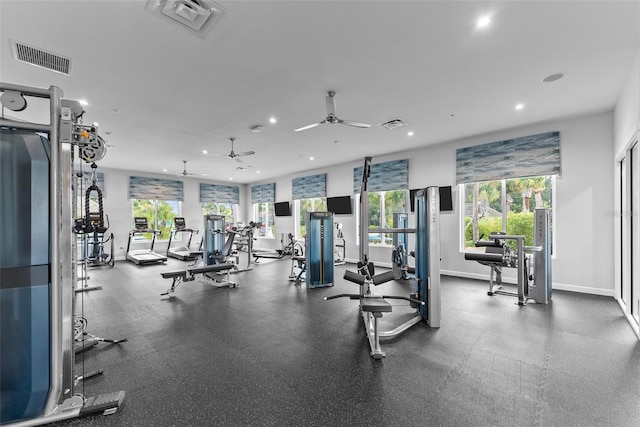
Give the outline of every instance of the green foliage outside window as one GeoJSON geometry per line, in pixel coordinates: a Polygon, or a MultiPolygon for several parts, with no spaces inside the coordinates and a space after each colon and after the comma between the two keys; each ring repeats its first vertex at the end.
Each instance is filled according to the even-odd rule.
{"type": "MultiPolygon", "coordinates": [[[[154,200],[142,199],[132,199],[132,229],[135,217],[146,217],[150,228],[161,232],[156,238],[159,240],[168,240],[173,221],[175,216],[179,216],[179,202],[175,201],[154,200]]],[[[151,239],[151,233],[142,235],[145,239],[151,239]]]]}
{"type": "Polygon", "coordinates": [[[470,183],[464,184],[464,234],[465,248],[471,249],[480,238],[487,239],[490,234],[494,232],[504,231],[508,234],[525,236],[525,246],[533,246],[533,234],[534,212],[536,208],[545,208],[552,209],[552,194],[554,182],[552,176],[543,176],[470,183]]]}
{"type": "MultiPolygon", "coordinates": [[[[407,190],[393,190],[391,191],[377,191],[368,193],[368,229],[389,228],[393,228],[393,213],[406,212],[407,190]]],[[[379,234],[381,233],[369,233],[369,243],[372,245],[391,245],[393,240],[393,234],[389,233],[379,234]]]]}
{"type": "Polygon", "coordinates": [[[202,204],[202,213],[203,217],[209,214],[217,214],[224,215],[227,226],[231,226],[235,225],[236,217],[236,213],[235,215],[237,205],[233,204],[218,203],[212,202],[207,202],[202,204]]]}
{"type": "Polygon", "coordinates": [[[319,198],[301,199],[298,200],[299,212],[299,218],[298,216],[299,224],[299,233],[297,238],[302,240],[306,235],[306,218],[308,212],[323,212],[327,210],[326,202],[326,198],[320,196],[319,198]]]}

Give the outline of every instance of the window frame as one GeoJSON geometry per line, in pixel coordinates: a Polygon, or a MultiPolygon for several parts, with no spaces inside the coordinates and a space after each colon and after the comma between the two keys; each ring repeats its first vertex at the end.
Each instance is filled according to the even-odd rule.
{"type": "MultiPolygon", "coordinates": [[[[130,207],[131,217],[131,229],[134,229],[134,218],[137,216],[134,211],[134,206],[135,202],[141,200],[151,202],[153,205],[153,218],[149,223],[155,231],[159,221],[158,214],[158,204],[163,202],[173,206],[174,208],[174,213],[173,217],[180,216],[182,215],[182,201],[174,200],[146,199],[136,199],[132,198],[130,207]],[[175,206],[171,205],[175,202],[175,206]]],[[[169,240],[170,231],[173,225],[174,224],[170,220],[164,230],[161,230],[161,234],[157,234],[156,241],[159,242],[165,242],[169,240]],[[166,237],[161,236],[166,230],[166,237]]],[[[151,240],[151,233],[143,234],[136,236],[135,240],[140,241],[151,240]]]]}
{"type": "Polygon", "coordinates": [[[257,232],[255,236],[258,239],[275,239],[276,234],[275,225],[275,215],[274,202],[259,202],[252,204],[252,214],[254,222],[262,222],[263,226],[256,230],[257,232]],[[260,205],[264,205],[267,218],[268,222],[265,227],[265,222],[260,220],[260,205]],[[262,232],[264,228],[267,232],[262,232]]]}
{"type": "Polygon", "coordinates": [[[315,212],[326,211],[327,207],[326,197],[315,197],[313,198],[308,198],[298,199],[294,200],[294,218],[296,218],[294,226],[294,235],[296,240],[303,241],[306,237],[306,212],[315,212]],[[300,204],[306,202],[310,200],[311,206],[310,210],[306,211],[304,217],[302,217],[303,211],[302,213],[300,204]],[[316,203],[320,203],[318,209],[315,208],[316,203]],[[304,235],[302,232],[302,227],[304,223],[304,235]]]}
{"type": "MultiPolygon", "coordinates": [[[[468,253],[474,251],[471,246],[466,246],[466,229],[465,225],[466,213],[466,202],[465,185],[475,184],[473,181],[466,183],[462,183],[457,185],[459,212],[459,253],[468,253]]],[[[555,226],[556,222],[556,211],[557,175],[547,175],[543,178],[550,180],[550,196],[549,200],[551,205],[549,208],[551,215],[551,258],[555,259],[557,250],[555,226]]],[[[514,178],[509,178],[500,180],[484,181],[480,182],[493,182],[497,181],[501,183],[500,194],[501,192],[500,200],[502,224],[502,230],[508,230],[508,216],[509,210],[506,209],[507,204],[506,195],[506,182],[514,178]]],[[[533,178],[541,178],[539,177],[523,177],[520,179],[533,178]]],[[[532,228],[531,235],[533,235],[533,223],[532,228]]],[[[488,240],[488,235],[483,237],[488,240]]],[[[535,211],[534,207],[531,212],[535,211]]]]}
{"type": "Polygon", "coordinates": [[[204,217],[209,214],[215,214],[224,215],[227,225],[233,225],[237,222],[239,205],[238,204],[218,202],[201,202],[201,214],[204,222],[204,217]],[[227,214],[226,212],[220,212],[221,205],[231,210],[231,214],[227,214]]]}
{"type": "MultiPolygon", "coordinates": [[[[399,189],[397,190],[368,191],[369,199],[368,207],[370,216],[372,205],[376,205],[371,200],[371,196],[379,197],[378,208],[379,216],[378,218],[380,226],[372,228],[392,228],[392,225],[387,225],[387,216],[392,222],[393,214],[395,212],[389,212],[390,216],[387,213],[387,193],[398,192],[404,192],[404,203],[402,212],[407,213],[407,208],[409,205],[410,190],[406,189],[399,189]]],[[[393,247],[393,233],[384,233],[380,237],[380,243],[375,243],[370,237],[368,240],[370,246],[379,247],[389,248],[393,247]]],[[[360,245],[360,232],[361,228],[360,221],[361,216],[360,211],[361,202],[360,201],[361,193],[357,193],[355,196],[356,204],[355,214],[356,218],[356,225],[357,245],[360,245]]],[[[367,225],[371,228],[370,224],[367,225]]]]}

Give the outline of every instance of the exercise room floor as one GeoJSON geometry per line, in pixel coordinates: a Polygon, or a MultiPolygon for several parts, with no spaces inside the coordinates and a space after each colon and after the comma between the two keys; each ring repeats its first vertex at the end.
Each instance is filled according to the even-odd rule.
{"type": "MultiPolygon", "coordinates": [[[[231,276],[240,283],[238,288],[216,288],[197,281],[179,285],[173,299],[159,298],[172,282],[161,278],[160,272],[185,268],[186,263],[170,259],[167,264],[141,267],[123,261],[110,268],[90,269],[90,283],[101,283],[104,289],[77,293],[78,313],[83,305],[89,333],[108,338],[128,338],[128,342],[115,345],[102,343],[77,357],[76,374],[102,369],[104,374],[81,382],[76,389],[88,397],[125,389],[124,405],[112,416],[95,415],[55,424],[59,426],[554,426],[640,426],[640,344],[613,298],[555,291],[550,305],[517,306],[512,296],[486,296],[488,283],[442,276],[442,327],[434,330],[422,322],[395,339],[380,340],[387,357],[379,362],[371,358],[356,300],[342,299],[323,301],[325,295],[357,292],[357,285],[341,279],[345,266],[336,267],[336,284],[332,287],[309,289],[289,281],[290,260],[263,262],[252,270],[231,276]]],[[[393,302],[395,312],[384,315],[382,329],[392,329],[408,311],[402,301],[393,302]]],[[[389,282],[376,288],[376,293],[408,294],[411,282],[389,282]]]]}

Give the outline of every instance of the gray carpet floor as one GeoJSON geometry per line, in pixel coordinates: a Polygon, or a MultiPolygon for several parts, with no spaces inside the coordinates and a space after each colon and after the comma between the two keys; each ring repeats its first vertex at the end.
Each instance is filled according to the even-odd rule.
{"type": "MultiPolygon", "coordinates": [[[[159,295],[171,285],[159,273],[182,268],[186,263],[170,259],[167,265],[140,266],[118,261],[114,268],[90,269],[90,283],[102,283],[102,290],[77,293],[77,307],[88,320],[88,332],[107,338],[128,338],[128,342],[114,345],[103,343],[79,355],[76,361],[77,374],[102,368],[104,374],[81,382],[76,390],[90,396],[125,389],[124,405],[113,415],[93,415],[56,424],[60,426],[578,426],[640,426],[640,344],[613,298],[555,291],[550,305],[516,306],[514,297],[486,295],[486,282],[442,276],[442,327],[433,330],[421,322],[397,338],[381,340],[386,359],[372,360],[356,300],[342,299],[323,301],[323,296],[357,292],[357,285],[341,279],[345,266],[337,267],[335,286],[311,289],[289,282],[290,260],[262,262],[250,271],[231,275],[240,285],[236,288],[217,288],[197,281],[179,285],[172,299],[161,299],[159,295]]],[[[381,329],[391,329],[412,314],[405,302],[393,300],[394,310],[382,318],[381,329]]],[[[407,295],[412,285],[409,281],[393,281],[375,288],[377,293],[407,295]]]]}

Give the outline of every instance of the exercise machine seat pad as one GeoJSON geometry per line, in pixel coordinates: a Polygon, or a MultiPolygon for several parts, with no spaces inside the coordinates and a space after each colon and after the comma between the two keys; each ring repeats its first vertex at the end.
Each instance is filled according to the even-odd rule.
{"type": "Polygon", "coordinates": [[[503,261],[503,253],[465,253],[465,260],[471,260],[481,262],[487,262],[501,264],[503,261]]]}
{"type": "Polygon", "coordinates": [[[392,306],[385,300],[381,298],[361,298],[361,306],[363,311],[370,312],[378,313],[385,312],[392,312],[392,306]]]}
{"type": "Polygon", "coordinates": [[[213,264],[208,266],[198,267],[188,269],[189,273],[194,275],[202,273],[213,272],[225,271],[234,268],[235,264],[229,263],[224,263],[222,264],[213,264]]]}
{"type": "Polygon", "coordinates": [[[172,278],[179,277],[186,278],[186,276],[187,272],[183,270],[181,271],[177,271],[165,272],[161,273],[162,277],[166,279],[167,278],[172,278]]]}

